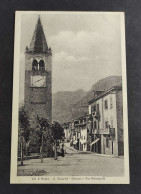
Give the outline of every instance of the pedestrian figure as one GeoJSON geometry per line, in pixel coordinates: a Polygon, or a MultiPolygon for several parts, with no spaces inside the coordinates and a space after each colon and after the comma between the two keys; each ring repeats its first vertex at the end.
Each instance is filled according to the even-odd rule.
{"type": "Polygon", "coordinates": [[[61,152],[63,158],[64,156],[64,144],[62,144],[62,147],[61,152]]]}

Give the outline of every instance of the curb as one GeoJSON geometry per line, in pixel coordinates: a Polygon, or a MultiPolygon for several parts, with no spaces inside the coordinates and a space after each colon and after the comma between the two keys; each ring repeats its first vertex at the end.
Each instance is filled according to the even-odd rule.
{"type": "Polygon", "coordinates": [[[88,151],[81,151],[77,150],[72,147],[69,147],[65,145],[65,146],[73,151],[76,151],[80,153],[85,153],[92,154],[97,156],[104,157],[115,158],[124,159],[124,156],[116,156],[112,155],[100,154],[88,151]]]}

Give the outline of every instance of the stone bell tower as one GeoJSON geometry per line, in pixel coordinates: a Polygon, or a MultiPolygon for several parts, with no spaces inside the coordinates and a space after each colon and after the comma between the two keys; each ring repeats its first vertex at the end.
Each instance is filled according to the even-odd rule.
{"type": "Polygon", "coordinates": [[[26,46],[25,53],[25,74],[24,95],[24,99],[25,109],[29,115],[30,116],[31,126],[33,129],[36,122],[36,120],[37,116],[41,118],[47,118],[51,123],[52,117],[52,52],[50,47],[49,49],[47,43],[41,22],[40,18],[39,16],[35,29],[29,48],[27,47],[26,46]]]}

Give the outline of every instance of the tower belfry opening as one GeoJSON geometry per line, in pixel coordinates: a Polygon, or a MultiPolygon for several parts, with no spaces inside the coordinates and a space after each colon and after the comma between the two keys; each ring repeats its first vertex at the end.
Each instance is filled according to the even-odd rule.
{"type": "Polygon", "coordinates": [[[39,63],[39,70],[44,71],[45,69],[45,65],[43,60],[40,60],[39,63]]]}
{"type": "Polygon", "coordinates": [[[38,62],[35,58],[32,63],[32,70],[38,70],[38,62]]]}

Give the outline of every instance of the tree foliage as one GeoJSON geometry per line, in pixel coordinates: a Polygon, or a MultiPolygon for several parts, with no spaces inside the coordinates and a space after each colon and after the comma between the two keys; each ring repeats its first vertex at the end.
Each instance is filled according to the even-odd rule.
{"type": "Polygon", "coordinates": [[[25,142],[28,142],[29,141],[30,133],[30,125],[29,118],[25,110],[23,109],[25,108],[21,108],[19,111],[19,129],[20,127],[19,132],[20,134],[19,135],[23,137],[24,137],[25,142]]]}
{"type": "Polygon", "coordinates": [[[57,122],[54,122],[52,125],[51,129],[52,131],[52,135],[54,140],[61,140],[64,136],[64,130],[61,125],[57,122]]]}
{"type": "MultiPolygon", "coordinates": [[[[37,117],[37,124],[36,133],[38,136],[39,137],[41,137],[43,133],[44,140],[47,141],[47,140],[50,141],[52,140],[51,125],[48,120],[49,119],[41,118],[37,117]]],[[[39,138],[39,142],[41,143],[41,139],[39,138]]]]}
{"type": "Polygon", "coordinates": [[[44,155],[49,156],[47,157],[53,156],[53,139],[51,129],[51,125],[48,120],[49,119],[41,118],[37,117],[37,123],[36,132],[34,136],[34,140],[36,141],[36,148],[37,146],[39,151],[39,147],[43,146],[43,149],[42,147],[44,154],[44,155]]]}
{"type": "Polygon", "coordinates": [[[23,106],[21,109],[20,107],[19,114],[19,128],[18,133],[19,137],[18,142],[18,154],[21,158],[21,165],[23,165],[23,159],[24,155],[23,152],[25,148],[26,158],[27,160],[28,154],[28,146],[30,138],[30,125],[29,118],[23,106]]]}

